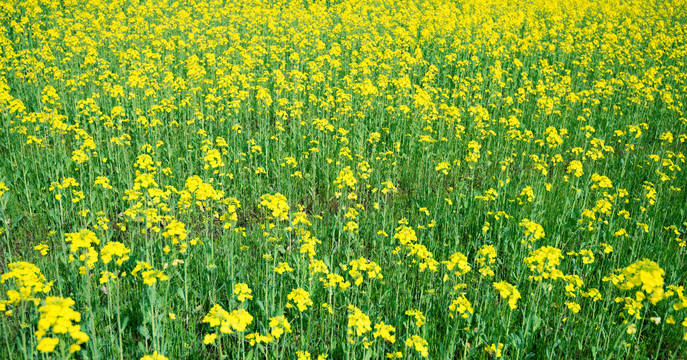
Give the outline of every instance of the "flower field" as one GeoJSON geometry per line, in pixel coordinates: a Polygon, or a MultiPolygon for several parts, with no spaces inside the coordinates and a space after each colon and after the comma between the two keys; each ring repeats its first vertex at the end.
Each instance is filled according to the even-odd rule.
{"type": "Polygon", "coordinates": [[[178,0],[3,0],[0,4],[0,359],[243,359],[687,359],[687,163],[687,0],[586,0],[178,0]]]}

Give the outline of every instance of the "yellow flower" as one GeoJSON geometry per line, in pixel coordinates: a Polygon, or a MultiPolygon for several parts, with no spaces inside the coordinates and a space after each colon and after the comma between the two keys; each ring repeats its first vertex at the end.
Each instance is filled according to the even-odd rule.
{"type": "MultiPolygon", "coordinates": [[[[37,331],[35,332],[36,338],[39,342],[38,349],[43,352],[51,352],[59,341],[55,338],[46,337],[50,332],[54,335],[69,334],[70,338],[74,341],[73,345],[80,345],[89,340],[89,336],[81,331],[81,327],[77,324],[81,319],[81,314],[75,311],[71,308],[75,303],[71,298],[53,297],[49,297],[45,299],[45,305],[41,306],[38,310],[40,314],[37,331]]],[[[70,350],[74,347],[70,345],[70,350]]]]}
{"type": "Polygon", "coordinates": [[[328,303],[322,303],[321,307],[327,309],[327,311],[331,314],[333,314],[334,313],[331,307],[328,303]]]}
{"type": "Polygon", "coordinates": [[[321,281],[323,281],[325,289],[326,288],[335,287],[339,285],[340,290],[344,291],[345,290],[352,285],[351,284],[351,283],[347,281],[340,275],[333,273],[328,273],[326,279],[321,279],[321,281]]]}
{"type": "Polygon", "coordinates": [[[460,297],[452,301],[451,305],[449,307],[450,312],[449,315],[452,319],[456,312],[460,314],[462,318],[468,318],[469,315],[474,313],[474,310],[470,302],[466,299],[464,295],[461,295],[460,297]]]}
{"type": "Polygon", "coordinates": [[[104,272],[101,272],[101,276],[99,280],[100,285],[101,284],[105,284],[108,283],[111,279],[113,280],[117,278],[117,277],[114,273],[106,271],[102,271],[104,272]]]}
{"type": "MultiPolygon", "coordinates": [[[[298,288],[299,289],[294,289],[287,295],[287,299],[294,302],[300,312],[306,311],[308,307],[314,305],[310,298],[310,294],[304,289],[298,288]]],[[[292,307],[291,303],[286,303],[288,308],[292,307]]]]}
{"type": "Polygon", "coordinates": [[[441,263],[445,264],[448,270],[452,270],[457,267],[457,271],[455,273],[456,276],[460,276],[465,274],[471,270],[471,268],[465,255],[459,252],[457,252],[449,256],[449,261],[444,261],[441,263]]]}
{"type": "Polygon", "coordinates": [[[340,189],[347,187],[351,188],[351,189],[355,190],[355,185],[357,181],[353,172],[350,167],[351,166],[347,166],[340,171],[334,183],[340,189]]]}
{"type": "Polygon", "coordinates": [[[282,274],[285,272],[293,272],[294,270],[295,269],[291,268],[287,262],[279,262],[278,266],[274,268],[275,272],[276,272],[281,275],[282,274]]]}
{"type": "Polygon", "coordinates": [[[567,170],[567,173],[573,173],[574,176],[579,178],[580,177],[584,174],[583,169],[582,163],[578,160],[574,160],[569,163],[567,170]]]}
{"type": "Polygon", "coordinates": [[[524,262],[529,265],[531,271],[536,272],[537,275],[529,277],[539,281],[550,278],[554,280],[563,277],[563,273],[556,267],[560,265],[560,261],[563,257],[561,250],[550,246],[545,246],[531,252],[529,256],[524,259],[524,262]]]}
{"type": "Polygon", "coordinates": [[[428,342],[424,339],[421,337],[417,335],[413,335],[405,341],[406,346],[413,348],[420,353],[422,357],[428,357],[428,342]]]}
{"type": "Polygon", "coordinates": [[[602,297],[598,289],[594,288],[590,288],[588,291],[584,292],[582,292],[582,296],[585,297],[591,298],[594,301],[602,300],[602,297]]]}
{"type": "Polygon", "coordinates": [[[238,302],[243,302],[246,300],[251,300],[253,299],[252,294],[251,296],[252,291],[248,286],[247,284],[243,283],[238,283],[234,285],[234,294],[239,296],[237,298],[238,302]]]}
{"type": "Polygon", "coordinates": [[[581,309],[581,306],[575,302],[565,302],[566,306],[574,313],[578,313],[581,309]]]}
{"type": "Polygon", "coordinates": [[[663,288],[665,271],[656,263],[648,259],[643,259],[628,266],[621,271],[619,275],[613,275],[603,279],[607,281],[610,280],[618,289],[630,290],[636,287],[640,287],[649,297],[649,299],[654,305],[665,297],[663,288]]]}
{"type": "Polygon", "coordinates": [[[491,354],[495,357],[497,358],[501,358],[502,356],[502,351],[504,347],[504,343],[500,343],[496,344],[492,344],[484,349],[486,351],[491,354]]]}
{"type": "Polygon", "coordinates": [[[206,334],[203,341],[205,345],[213,344],[217,337],[217,334],[215,333],[211,333],[213,334],[206,334]]]}
{"type": "Polygon", "coordinates": [[[162,281],[166,281],[170,279],[169,278],[168,276],[164,274],[162,270],[146,270],[141,273],[143,280],[146,285],[151,286],[155,284],[158,280],[162,281]]]}
{"type": "Polygon", "coordinates": [[[267,194],[261,196],[261,200],[260,206],[263,206],[269,209],[272,213],[272,217],[278,220],[287,220],[288,218],[289,206],[288,206],[286,197],[279,193],[273,194],[275,195],[267,194]]]}
{"type": "Polygon", "coordinates": [[[59,342],[60,341],[56,338],[45,337],[39,342],[36,348],[40,351],[44,353],[48,353],[53,351],[56,346],[59,342]]]}
{"type": "Polygon", "coordinates": [[[48,245],[44,244],[35,245],[33,249],[38,251],[44,256],[48,254],[49,249],[48,245]]]}
{"type": "Polygon", "coordinates": [[[117,257],[115,263],[120,266],[124,263],[123,262],[129,259],[128,254],[132,251],[123,244],[123,243],[115,241],[110,241],[103,246],[100,251],[101,260],[106,264],[110,263],[113,259],[113,257],[117,257]]]}
{"type": "Polygon", "coordinates": [[[270,334],[264,336],[257,332],[254,333],[246,334],[245,338],[250,341],[249,342],[252,347],[256,344],[264,343],[268,343],[274,340],[274,337],[270,334]]]}
{"type": "Polygon", "coordinates": [[[374,328],[375,328],[375,332],[373,334],[374,338],[383,337],[381,338],[391,343],[395,343],[396,339],[392,333],[395,332],[395,328],[393,326],[385,324],[384,322],[379,322],[381,323],[376,324],[374,328]]]}
{"type": "Polygon", "coordinates": [[[156,351],[151,355],[147,355],[143,356],[140,360],[169,360],[168,358],[160,354],[156,351]]]}
{"type": "Polygon", "coordinates": [[[353,277],[355,285],[359,285],[363,283],[363,277],[362,273],[366,273],[369,279],[383,279],[383,275],[381,273],[381,267],[375,262],[369,261],[362,257],[361,258],[352,260],[349,264],[351,269],[348,272],[351,277],[353,277]]]}
{"type": "Polygon", "coordinates": [[[47,282],[44,276],[38,267],[28,262],[19,261],[8,264],[9,272],[3,274],[0,278],[0,283],[4,283],[13,278],[16,290],[8,290],[7,293],[9,299],[4,301],[0,301],[0,305],[12,304],[16,306],[23,300],[33,301],[36,306],[40,300],[34,296],[40,293],[46,293],[51,290],[52,282],[47,282]]]}
{"type": "Polygon", "coordinates": [[[519,223],[519,225],[525,228],[524,232],[525,238],[530,240],[532,242],[541,239],[545,237],[545,232],[542,226],[526,218],[519,223]]]}
{"type": "Polygon", "coordinates": [[[175,219],[167,224],[167,225],[161,235],[165,238],[171,239],[173,244],[177,244],[187,238],[187,231],[185,228],[185,224],[175,219]]]}
{"type": "Polygon", "coordinates": [[[606,254],[612,253],[613,251],[613,247],[610,245],[606,243],[601,243],[601,245],[603,248],[603,252],[606,254]]]}
{"type": "Polygon", "coordinates": [[[297,358],[297,360],[309,360],[311,359],[311,355],[309,352],[305,351],[298,351],[296,352],[297,358]]]}
{"type": "Polygon", "coordinates": [[[279,339],[278,338],[285,333],[291,333],[291,326],[285,316],[277,316],[277,317],[270,318],[269,326],[271,327],[270,335],[275,339],[279,339]]]}
{"type": "Polygon", "coordinates": [[[113,189],[113,188],[110,184],[109,179],[103,176],[98,176],[96,180],[95,179],[93,187],[97,186],[101,186],[104,189],[113,189]]]}
{"type": "Polygon", "coordinates": [[[421,261],[419,264],[419,269],[421,273],[427,269],[433,272],[438,271],[438,267],[439,263],[435,260],[432,253],[427,249],[425,245],[409,243],[406,247],[408,251],[408,256],[417,256],[421,261]]]}
{"type": "Polygon", "coordinates": [[[418,328],[425,324],[426,317],[425,319],[425,317],[421,311],[417,309],[410,309],[412,310],[407,310],[405,313],[406,315],[411,316],[415,318],[415,324],[418,328]]]}
{"type": "Polygon", "coordinates": [[[445,175],[447,175],[449,170],[451,169],[450,164],[449,162],[440,162],[435,168],[436,171],[441,172],[445,175]]]}
{"type": "Polygon", "coordinates": [[[349,305],[348,308],[349,313],[348,316],[348,336],[355,334],[355,336],[359,337],[368,332],[372,330],[371,326],[371,322],[368,316],[365,314],[358,308],[353,305],[349,305]]]}
{"type": "Polygon", "coordinates": [[[521,298],[520,294],[516,287],[506,282],[496,282],[492,284],[499,292],[502,298],[507,299],[510,309],[517,309],[517,300],[521,298]]]}
{"type": "Polygon", "coordinates": [[[612,182],[608,177],[599,175],[595,173],[593,173],[591,178],[594,183],[591,187],[591,189],[604,188],[611,188],[613,187],[612,182]]]}
{"type": "Polygon", "coordinates": [[[77,233],[65,233],[65,240],[69,245],[70,252],[69,259],[70,263],[76,260],[77,258],[85,263],[88,268],[93,268],[98,259],[98,254],[93,246],[99,244],[100,242],[95,233],[87,229],[83,229],[77,233]]]}
{"type": "Polygon", "coordinates": [[[478,271],[481,275],[490,277],[495,275],[490,265],[494,264],[496,260],[497,256],[496,250],[493,245],[483,245],[478,252],[475,261],[479,267],[478,271]]]}
{"type": "Polygon", "coordinates": [[[398,239],[401,244],[402,245],[406,245],[413,242],[417,241],[417,239],[415,231],[411,228],[407,226],[401,226],[397,228],[396,229],[396,233],[394,236],[395,239],[398,239]]]}
{"type": "Polygon", "coordinates": [[[312,275],[318,274],[319,273],[324,274],[328,274],[329,273],[329,269],[327,265],[321,260],[316,259],[312,259],[308,267],[309,270],[312,275]]]}
{"type": "Polygon", "coordinates": [[[208,169],[212,168],[213,169],[224,166],[226,164],[222,161],[221,154],[217,149],[211,149],[206,152],[206,154],[204,158],[203,158],[205,162],[204,169],[208,169]]]}
{"type": "Polygon", "coordinates": [[[290,225],[295,226],[299,224],[303,224],[307,226],[311,226],[313,224],[308,220],[307,215],[305,212],[300,211],[292,214],[292,221],[290,225]]]}
{"type": "Polygon", "coordinates": [[[245,331],[246,327],[253,321],[253,317],[244,309],[235,310],[230,313],[223,309],[219,304],[215,304],[204,318],[202,322],[207,323],[212,327],[220,326],[220,332],[226,334],[232,334],[234,331],[241,332],[245,331]]]}
{"type": "Polygon", "coordinates": [[[343,228],[343,230],[349,232],[353,233],[357,233],[358,231],[358,224],[354,221],[348,221],[343,228]]]}
{"type": "Polygon", "coordinates": [[[590,264],[594,262],[594,256],[593,252],[587,249],[583,249],[582,251],[581,249],[579,255],[581,255],[584,264],[590,264]]]}

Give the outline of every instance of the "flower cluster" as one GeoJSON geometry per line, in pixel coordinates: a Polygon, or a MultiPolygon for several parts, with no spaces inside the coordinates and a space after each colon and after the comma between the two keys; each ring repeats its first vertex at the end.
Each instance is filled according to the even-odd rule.
{"type": "Polygon", "coordinates": [[[647,295],[652,304],[655,304],[664,298],[664,277],[665,271],[655,262],[648,259],[643,259],[632,264],[623,269],[617,276],[612,276],[608,279],[619,289],[628,290],[638,287],[647,295]]]}
{"type": "Polygon", "coordinates": [[[70,263],[78,259],[86,265],[82,266],[78,269],[82,273],[86,273],[87,268],[92,269],[98,260],[98,252],[95,250],[94,245],[98,245],[100,242],[95,233],[87,229],[83,229],[77,233],[65,233],[65,240],[69,245],[70,252],[69,259],[70,263]]]}
{"type": "Polygon", "coordinates": [[[348,305],[348,328],[347,332],[349,336],[350,341],[353,342],[352,335],[359,337],[368,332],[372,330],[370,318],[354,305],[348,305]]]}
{"type": "MultiPolygon", "coordinates": [[[[204,323],[208,323],[211,328],[219,327],[219,332],[223,334],[231,334],[235,332],[244,332],[247,326],[251,324],[254,318],[244,309],[235,310],[230,313],[223,309],[219,304],[215,304],[201,321],[204,323]]],[[[207,344],[212,343],[217,336],[216,332],[215,334],[206,334],[204,341],[207,344]]]]}
{"type": "Polygon", "coordinates": [[[238,295],[237,299],[239,302],[243,302],[247,300],[252,300],[253,296],[251,295],[252,291],[248,286],[247,284],[243,283],[238,283],[234,285],[234,291],[233,291],[235,295],[238,295]]]}
{"type": "Polygon", "coordinates": [[[279,220],[288,220],[288,216],[289,208],[286,197],[279,193],[273,195],[269,194],[262,195],[260,205],[267,208],[271,211],[271,215],[274,219],[279,220]]]}
{"type": "Polygon", "coordinates": [[[452,319],[457,312],[462,318],[467,318],[474,313],[474,309],[468,299],[463,295],[458,298],[453,300],[449,307],[449,315],[452,319]]]}
{"type": "Polygon", "coordinates": [[[355,285],[361,285],[363,282],[363,277],[362,273],[366,273],[369,279],[383,279],[383,275],[381,273],[381,267],[377,263],[373,262],[361,257],[361,258],[352,260],[349,264],[350,269],[348,271],[349,275],[353,278],[355,285]]]}
{"type": "Polygon", "coordinates": [[[14,283],[13,289],[7,290],[6,294],[8,298],[5,300],[0,300],[0,311],[6,312],[7,315],[11,315],[11,311],[7,309],[7,305],[12,305],[17,306],[22,300],[31,301],[37,306],[41,299],[35,296],[41,293],[46,293],[50,290],[53,283],[47,282],[44,276],[38,267],[28,262],[19,261],[8,264],[9,271],[0,276],[0,283],[5,283],[12,279],[14,283]]]}
{"type": "Polygon", "coordinates": [[[563,273],[557,268],[560,264],[560,260],[564,257],[561,250],[550,246],[545,246],[530,252],[529,256],[524,259],[524,261],[536,275],[529,276],[535,280],[540,281],[543,279],[550,279],[554,280],[563,276],[563,273]]]}
{"type": "Polygon", "coordinates": [[[520,293],[515,286],[507,282],[501,281],[503,282],[494,282],[493,285],[496,290],[498,290],[502,298],[507,300],[508,304],[511,309],[517,309],[517,300],[521,298],[520,293]]]}
{"type": "Polygon", "coordinates": [[[308,292],[301,288],[294,289],[286,296],[290,303],[287,303],[286,307],[289,308],[293,307],[292,302],[294,303],[300,312],[302,312],[308,309],[308,307],[312,307],[313,303],[308,292]]]}
{"type": "Polygon", "coordinates": [[[53,297],[49,297],[45,299],[45,304],[38,309],[40,316],[38,323],[38,328],[35,334],[38,342],[37,349],[44,353],[49,353],[53,351],[60,340],[59,336],[63,334],[68,334],[72,342],[69,348],[69,352],[73,353],[80,350],[82,344],[89,340],[89,336],[83,332],[78,324],[81,319],[80,313],[73,310],[72,307],[75,303],[71,298],[53,297]]]}

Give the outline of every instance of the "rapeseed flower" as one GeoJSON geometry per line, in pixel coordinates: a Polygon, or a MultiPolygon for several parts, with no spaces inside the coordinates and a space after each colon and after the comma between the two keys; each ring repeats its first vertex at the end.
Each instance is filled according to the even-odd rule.
{"type": "Polygon", "coordinates": [[[291,333],[291,325],[284,315],[270,318],[269,325],[271,329],[270,332],[271,337],[275,339],[279,339],[283,334],[287,333],[291,333]]]}
{"type": "Polygon", "coordinates": [[[530,252],[530,256],[526,257],[523,261],[529,266],[531,271],[535,272],[538,275],[531,276],[529,277],[539,281],[546,279],[550,279],[554,280],[563,277],[563,273],[556,267],[560,265],[560,261],[563,257],[561,250],[550,246],[544,246],[534,251],[530,252]]]}
{"type": "Polygon", "coordinates": [[[413,229],[407,226],[402,225],[396,229],[396,234],[395,232],[394,238],[398,240],[402,245],[406,245],[413,242],[417,241],[416,233],[413,229]]]}
{"type": "Polygon", "coordinates": [[[243,302],[247,300],[251,300],[253,299],[252,294],[251,296],[252,291],[248,286],[247,284],[243,283],[238,283],[234,285],[234,289],[233,291],[235,295],[238,295],[237,299],[239,302],[243,302]]]}
{"type": "Polygon", "coordinates": [[[286,307],[289,308],[293,307],[292,302],[294,303],[300,312],[306,311],[308,307],[312,307],[313,303],[308,292],[303,289],[299,288],[297,289],[293,289],[287,296],[289,303],[287,303],[286,307]]]}
{"type": "Polygon", "coordinates": [[[100,253],[100,257],[104,264],[109,264],[114,258],[118,258],[114,261],[116,265],[121,266],[125,261],[129,259],[129,254],[132,251],[123,244],[122,242],[112,241],[107,243],[101,248],[100,253]]]}
{"type": "Polygon", "coordinates": [[[413,348],[420,353],[421,357],[428,357],[429,354],[428,349],[428,341],[417,335],[413,335],[407,339],[406,339],[405,343],[407,347],[413,348]]]}
{"type": "Polygon", "coordinates": [[[260,206],[265,207],[271,211],[271,216],[278,220],[287,220],[288,218],[289,206],[288,206],[286,197],[279,193],[273,195],[269,194],[262,195],[261,198],[260,206]]]}
{"type": "Polygon", "coordinates": [[[485,351],[497,358],[501,358],[504,345],[503,343],[494,343],[489,346],[485,347],[485,351]]]}
{"type": "Polygon", "coordinates": [[[517,300],[521,298],[520,292],[518,291],[516,287],[511,284],[501,281],[503,282],[494,282],[493,285],[496,290],[498,290],[502,298],[506,299],[510,308],[515,310],[517,307],[517,300]]]}
{"type": "Polygon", "coordinates": [[[169,359],[156,351],[152,354],[143,356],[140,360],[169,360],[169,359]]]}
{"type": "Polygon", "coordinates": [[[75,303],[71,298],[53,297],[49,297],[45,299],[45,304],[38,309],[40,316],[38,323],[38,328],[35,335],[38,342],[37,349],[42,352],[47,353],[52,352],[59,341],[60,334],[68,334],[73,341],[69,348],[71,354],[81,349],[81,345],[89,340],[89,336],[83,332],[79,324],[82,315],[71,308],[75,303]]]}
{"type": "Polygon", "coordinates": [[[368,332],[372,330],[370,318],[365,314],[358,308],[353,305],[348,305],[348,329],[349,341],[353,342],[352,338],[349,338],[353,335],[359,337],[368,332]]]}
{"type": "Polygon", "coordinates": [[[396,340],[396,337],[392,333],[396,332],[393,326],[383,323],[385,322],[380,322],[374,326],[375,331],[374,331],[373,335],[375,339],[379,337],[393,344],[396,340]]]}
{"type": "Polygon", "coordinates": [[[19,261],[8,264],[9,271],[0,276],[0,283],[4,283],[10,280],[14,280],[14,288],[6,292],[8,300],[0,300],[0,311],[6,311],[6,305],[11,304],[16,306],[23,300],[31,301],[37,306],[41,299],[36,297],[39,293],[45,293],[50,292],[53,282],[47,282],[45,277],[37,266],[27,262],[19,261]]]}
{"type": "Polygon", "coordinates": [[[95,233],[87,229],[83,229],[77,233],[65,233],[65,240],[69,245],[70,252],[69,259],[70,263],[78,259],[79,260],[85,263],[86,266],[80,266],[80,272],[85,274],[87,268],[92,269],[95,265],[98,259],[98,252],[95,250],[94,245],[98,245],[100,242],[95,233]]]}
{"type": "Polygon", "coordinates": [[[208,323],[210,327],[219,327],[219,331],[224,334],[231,334],[235,332],[241,332],[245,331],[246,327],[252,323],[253,317],[244,309],[235,310],[230,313],[223,309],[219,304],[215,304],[202,320],[203,323],[208,323]]]}
{"type": "Polygon", "coordinates": [[[460,276],[468,273],[471,269],[466,256],[460,252],[456,252],[450,256],[448,261],[442,261],[443,264],[445,264],[448,270],[452,270],[456,268],[455,276],[460,276]]]}
{"type": "Polygon", "coordinates": [[[468,316],[474,313],[474,309],[468,299],[462,294],[460,297],[452,301],[449,307],[449,315],[452,319],[455,313],[459,313],[462,318],[468,318],[468,316]]]}
{"type": "Polygon", "coordinates": [[[383,279],[383,275],[381,273],[381,267],[376,263],[365,259],[361,257],[361,258],[352,260],[349,264],[350,268],[348,271],[349,274],[354,280],[355,285],[359,285],[363,283],[363,277],[362,273],[366,273],[369,279],[383,279]]]}
{"type": "Polygon", "coordinates": [[[426,319],[424,315],[420,310],[416,309],[406,310],[405,314],[414,318],[415,320],[415,324],[418,328],[425,324],[426,319]]]}
{"type": "Polygon", "coordinates": [[[292,272],[295,270],[286,262],[279,262],[277,267],[276,265],[275,269],[274,267],[274,271],[281,275],[285,272],[292,272]]]}
{"type": "Polygon", "coordinates": [[[664,298],[664,270],[655,262],[648,259],[643,259],[632,264],[621,270],[619,274],[603,279],[607,281],[610,280],[618,289],[630,290],[636,287],[641,288],[648,296],[652,304],[655,304],[664,298]]]}
{"type": "Polygon", "coordinates": [[[494,271],[490,266],[496,262],[497,255],[496,251],[493,245],[483,245],[478,252],[475,261],[479,267],[478,271],[481,275],[490,277],[495,275],[494,271]]]}

